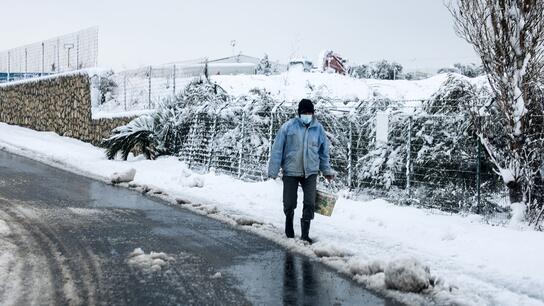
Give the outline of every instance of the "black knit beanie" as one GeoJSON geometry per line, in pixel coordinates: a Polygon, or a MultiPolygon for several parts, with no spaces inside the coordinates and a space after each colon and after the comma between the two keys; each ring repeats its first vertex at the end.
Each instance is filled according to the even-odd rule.
{"type": "Polygon", "coordinates": [[[310,99],[303,99],[299,102],[298,109],[298,115],[300,115],[304,113],[310,113],[314,114],[314,106],[310,99]]]}

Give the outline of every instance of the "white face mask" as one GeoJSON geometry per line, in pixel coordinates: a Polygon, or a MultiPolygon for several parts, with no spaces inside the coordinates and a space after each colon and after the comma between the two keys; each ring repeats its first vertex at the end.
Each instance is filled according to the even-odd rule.
{"type": "Polygon", "coordinates": [[[308,124],[312,121],[313,115],[307,115],[301,114],[303,115],[300,115],[301,120],[306,124],[308,124]]]}

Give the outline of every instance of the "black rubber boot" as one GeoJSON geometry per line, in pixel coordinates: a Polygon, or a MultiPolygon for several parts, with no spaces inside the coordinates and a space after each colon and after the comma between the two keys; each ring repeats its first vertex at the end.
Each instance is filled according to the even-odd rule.
{"type": "Polygon", "coordinates": [[[285,227],[285,233],[287,238],[294,238],[293,219],[294,216],[292,215],[288,216],[286,216],[285,227]]]}
{"type": "Polygon", "coordinates": [[[301,239],[310,243],[311,245],[313,242],[314,241],[310,238],[309,238],[310,220],[305,220],[301,219],[301,239]]]}

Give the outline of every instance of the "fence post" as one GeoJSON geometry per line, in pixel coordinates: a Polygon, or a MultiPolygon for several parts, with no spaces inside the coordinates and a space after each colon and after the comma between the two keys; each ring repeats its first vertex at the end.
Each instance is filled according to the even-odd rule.
{"type": "Polygon", "coordinates": [[[43,76],[45,72],[45,46],[43,41],[41,44],[41,76],[43,76]]]}
{"type": "Polygon", "coordinates": [[[80,53],[79,48],[79,35],[77,35],[76,42],[76,70],[80,69],[79,64],[79,51],[80,53]]]}
{"type": "Polygon", "coordinates": [[[176,93],[176,66],[174,63],[173,68],[173,99],[175,99],[176,93]]]}
{"type": "Polygon", "coordinates": [[[411,196],[411,183],[410,179],[411,173],[411,142],[412,122],[412,116],[409,116],[408,121],[408,129],[407,146],[407,150],[406,171],[406,188],[409,199],[411,196]]]}
{"type": "MultiPolygon", "coordinates": [[[[481,202],[481,149],[480,140],[478,134],[476,135],[476,139],[477,151],[477,200],[477,207],[479,213],[481,202]]],[[[477,115],[477,134],[478,132],[479,134],[480,126],[480,117],[481,116],[477,115]]]]}
{"type": "Polygon", "coordinates": [[[148,109],[151,109],[151,96],[152,78],[152,66],[149,66],[148,77],[148,109]]]}
{"type": "Polygon", "coordinates": [[[208,144],[208,154],[207,159],[208,157],[206,168],[206,172],[209,172],[214,152],[213,148],[214,144],[215,137],[216,131],[217,126],[218,114],[214,113],[214,115],[211,133],[211,138],[208,144]]]}
{"type": "Polygon", "coordinates": [[[25,74],[24,78],[26,79],[28,76],[28,52],[26,47],[25,50],[25,74]]]}
{"type": "Polygon", "coordinates": [[[8,54],[7,71],[7,82],[11,81],[10,80],[11,68],[11,54],[8,50],[8,54]]]}
{"type": "Polygon", "coordinates": [[[242,169],[243,149],[245,132],[245,111],[243,111],[242,114],[241,136],[241,141],[240,141],[238,166],[238,178],[241,178],[242,174],[242,169]]]}
{"type": "Polygon", "coordinates": [[[352,185],[352,128],[353,130],[351,121],[348,116],[349,133],[348,138],[348,163],[347,167],[348,173],[347,181],[348,189],[350,189],[351,191],[352,185]]]}
{"type": "Polygon", "coordinates": [[[55,72],[60,73],[61,71],[60,54],[60,40],[58,37],[57,42],[57,71],[55,72]]]}
{"type": "Polygon", "coordinates": [[[188,141],[190,143],[189,150],[189,159],[188,163],[190,169],[192,166],[195,158],[196,148],[195,150],[197,140],[196,139],[198,135],[197,131],[199,120],[201,113],[197,113],[196,116],[194,116],[192,124],[192,130],[190,131],[190,135],[188,141]]]}
{"type": "Polygon", "coordinates": [[[124,109],[126,112],[127,108],[127,76],[126,74],[124,75],[123,84],[124,101],[124,109]]]}
{"type": "Polygon", "coordinates": [[[273,129],[275,110],[271,112],[271,113],[269,125],[269,132],[268,139],[269,143],[268,146],[268,160],[270,160],[271,156],[272,145],[273,139],[273,129]]]}

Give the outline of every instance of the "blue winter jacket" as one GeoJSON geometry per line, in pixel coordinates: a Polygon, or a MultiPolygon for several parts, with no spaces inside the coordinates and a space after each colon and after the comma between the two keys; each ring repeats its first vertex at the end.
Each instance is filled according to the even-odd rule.
{"type": "Polygon", "coordinates": [[[268,172],[268,177],[277,178],[281,166],[284,176],[308,177],[321,171],[325,175],[335,175],[330,165],[329,150],[329,142],[326,136],[323,126],[314,118],[308,127],[307,127],[299,117],[290,120],[283,124],[276,136],[272,149],[268,172]]]}

